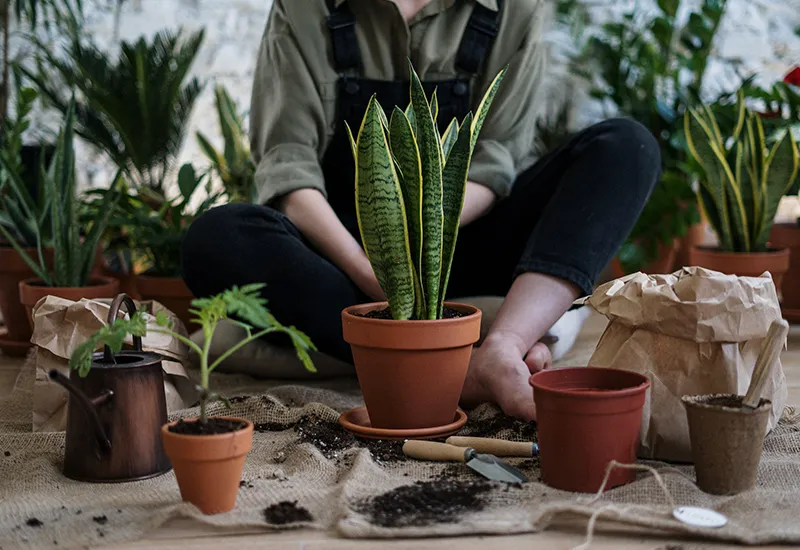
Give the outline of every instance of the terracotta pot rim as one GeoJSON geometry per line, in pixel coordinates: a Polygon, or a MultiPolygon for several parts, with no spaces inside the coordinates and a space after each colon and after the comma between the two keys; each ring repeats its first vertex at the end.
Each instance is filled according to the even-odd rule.
{"type": "Polygon", "coordinates": [[[59,287],[55,286],[53,287],[42,284],[34,284],[37,283],[42,283],[43,281],[37,277],[25,279],[20,282],[20,285],[33,288],[52,288],[69,291],[73,290],[77,291],[89,288],[93,288],[118,284],[117,279],[105,276],[99,276],[97,277],[91,277],[89,282],[96,281],[100,282],[97,284],[90,284],[86,286],[78,287],[59,287]]]}
{"type": "Polygon", "coordinates": [[[455,310],[468,313],[467,315],[455,318],[430,320],[408,320],[380,319],[364,317],[355,315],[356,312],[365,312],[388,307],[388,302],[373,302],[349,306],[343,310],[343,315],[347,317],[349,321],[372,325],[393,325],[397,327],[418,327],[428,325],[436,325],[440,326],[449,325],[454,325],[469,322],[476,316],[481,314],[481,309],[471,305],[455,302],[444,302],[445,306],[455,310]]]}
{"type": "Polygon", "coordinates": [[[149,275],[145,273],[135,273],[135,277],[139,279],[152,280],[172,280],[183,279],[183,276],[180,275],[176,276],[167,276],[149,275]]]}
{"type": "MultiPolygon", "coordinates": [[[[167,437],[173,438],[178,441],[195,441],[202,440],[210,442],[220,441],[245,432],[252,432],[254,428],[253,422],[244,418],[238,417],[220,416],[208,417],[210,418],[222,419],[247,423],[244,427],[236,431],[219,434],[205,435],[200,435],[180,434],[169,431],[169,427],[178,423],[179,420],[169,422],[163,425],[160,432],[167,437]]],[[[186,421],[196,421],[200,417],[193,417],[180,419],[186,421]]]]}
{"type": "Polygon", "coordinates": [[[737,408],[718,405],[711,405],[705,402],[706,400],[717,397],[739,397],[735,394],[708,394],[704,395],[688,395],[681,398],[682,403],[688,408],[707,410],[734,414],[747,415],[759,414],[767,410],[771,410],[772,406],[771,400],[765,399],[761,405],[754,409],[737,408]]]}
{"type": "Polygon", "coordinates": [[[773,257],[786,256],[790,254],[790,250],[788,247],[772,248],[765,252],[730,252],[722,251],[717,247],[701,246],[693,245],[692,248],[697,251],[711,255],[723,257],[728,257],[732,256],[737,257],[773,257]]]}
{"type": "Polygon", "coordinates": [[[651,385],[650,379],[644,375],[631,371],[601,367],[561,367],[540,371],[531,377],[531,385],[538,391],[549,394],[572,399],[591,400],[608,400],[637,395],[647,391],[651,385]],[[639,384],[624,388],[599,391],[594,392],[590,391],[575,392],[574,389],[567,388],[563,389],[542,383],[541,379],[553,372],[568,372],[585,371],[585,369],[592,369],[628,375],[641,380],[639,384]]]}

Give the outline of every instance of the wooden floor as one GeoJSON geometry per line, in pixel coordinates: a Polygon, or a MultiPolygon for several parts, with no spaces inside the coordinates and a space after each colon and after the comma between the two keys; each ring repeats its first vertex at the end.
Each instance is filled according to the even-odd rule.
{"type": "MultiPolygon", "coordinates": [[[[405,540],[372,540],[358,541],[337,538],[330,533],[303,530],[268,534],[258,530],[241,530],[225,532],[187,520],[176,520],[153,532],[147,539],[131,543],[110,546],[94,547],[99,550],[168,549],[182,550],[189,548],[223,550],[229,549],[244,550],[250,549],[269,550],[331,550],[379,548],[393,550],[420,550],[430,548],[442,549],[475,550],[490,547],[494,550],[507,549],[537,549],[568,550],[584,542],[585,521],[567,522],[544,533],[516,536],[470,537],[405,540]]],[[[627,530],[612,534],[597,535],[590,548],[613,550],[654,549],[671,550],[700,548],[704,550],[731,548],[730,544],[699,544],[686,541],[650,537],[640,531],[627,530]]],[[[789,349],[783,353],[782,359],[789,386],[789,403],[800,407],[800,326],[794,325],[790,336],[789,349]]],[[[0,354],[0,398],[12,388],[21,367],[21,361],[5,359],[0,354]]],[[[606,324],[601,316],[593,315],[584,328],[585,336],[598,338],[606,324]]],[[[749,548],[789,548],[782,546],[762,546],[749,548]]]]}

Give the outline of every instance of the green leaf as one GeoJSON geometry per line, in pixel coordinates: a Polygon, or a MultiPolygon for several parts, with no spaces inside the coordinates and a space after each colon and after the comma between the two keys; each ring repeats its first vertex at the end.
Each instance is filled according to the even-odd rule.
{"type": "Polygon", "coordinates": [[[790,133],[786,133],[774,146],[765,164],[763,187],[766,191],[764,195],[764,211],[754,245],[760,249],[765,249],[767,244],[777,211],[782,198],[792,185],[798,173],[798,147],[790,133]]]}
{"type": "Polygon", "coordinates": [[[658,6],[664,13],[670,17],[674,17],[677,13],[678,7],[680,3],[680,0],[658,0],[658,6]]]}
{"type": "Polygon", "coordinates": [[[454,118],[448,126],[444,134],[441,139],[443,154],[445,161],[448,159],[450,152],[458,137],[459,133],[459,126],[458,121],[454,118]]]}
{"type": "Polygon", "coordinates": [[[191,163],[184,163],[179,171],[178,178],[178,184],[181,195],[183,198],[184,202],[188,203],[200,182],[196,175],[194,168],[191,163]]]}
{"type": "Polygon", "coordinates": [[[380,108],[374,95],[370,101],[357,138],[356,209],[359,227],[365,251],[379,282],[387,298],[394,319],[409,319],[413,316],[415,304],[414,281],[414,269],[410,251],[407,221],[399,180],[380,117],[380,108]]]}
{"type": "Polygon", "coordinates": [[[486,117],[496,94],[509,67],[505,66],[495,77],[485,93],[479,105],[472,123],[472,142],[471,147],[474,148],[486,117]]]}
{"type": "Polygon", "coordinates": [[[751,237],[748,229],[749,225],[740,187],[727,161],[723,152],[717,143],[711,142],[710,144],[719,164],[723,177],[724,184],[726,187],[725,195],[730,199],[730,215],[734,222],[732,235],[736,241],[744,248],[740,251],[751,251],[751,237]]]}

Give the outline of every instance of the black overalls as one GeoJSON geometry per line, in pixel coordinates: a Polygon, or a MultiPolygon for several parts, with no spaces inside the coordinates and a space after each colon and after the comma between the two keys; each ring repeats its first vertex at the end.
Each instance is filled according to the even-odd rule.
{"type": "MultiPolygon", "coordinates": [[[[355,211],[354,168],[351,149],[344,122],[356,133],[360,127],[370,99],[374,93],[388,116],[396,105],[405,111],[409,101],[409,82],[366,79],[362,75],[362,60],[355,31],[356,20],[346,1],[336,8],[330,0],[330,14],[326,20],[333,46],[335,69],[341,75],[337,85],[337,119],[334,135],[323,158],[322,166],[329,203],[347,229],[360,241],[355,211]]],[[[456,66],[461,76],[448,80],[422,82],[428,98],[436,90],[439,108],[437,121],[442,135],[454,117],[460,122],[470,110],[471,91],[471,77],[477,74],[496,36],[500,14],[476,3],[470,18],[457,53],[456,66]]],[[[503,3],[498,1],[498,9],[503,3]]]]}

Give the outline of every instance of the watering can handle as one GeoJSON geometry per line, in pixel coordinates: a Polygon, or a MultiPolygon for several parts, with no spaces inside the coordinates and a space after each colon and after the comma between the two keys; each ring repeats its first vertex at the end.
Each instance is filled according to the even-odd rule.
{"type": "Polygon", "coordinates": [[[112,445],[101,423],[96,407],[103,404],[114,395],[113,391],[108,389],[102,391],[98,397],[91,399],[87,396],[74,385],[70,379],[57,370],[54,369],[49,372],[49,376],[52,380],[65,388],[77,400],[91,420],[94,428],[97,440],[101,446],[107,450],[110,450],[112,445]]]}
{"type": "MultiPolygon", "coordinates": [[[[132,317],[136,312],[136,308],[132,299],[126,294],[123,293],[116,296],[111,305],[107,321],[109,325],[116,321],[121,306],[124,305],[129,316],[132,317]]],[[[115,363],[115,359],[111,350],[108,346],[104,346],[104,354],[103,361],[106,363],[115,363]]],[[[139,352],[143,351],[141,336],[133,336],[133,340],[134,350],[139,352]]]]}

